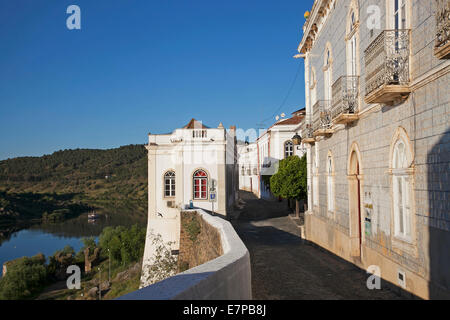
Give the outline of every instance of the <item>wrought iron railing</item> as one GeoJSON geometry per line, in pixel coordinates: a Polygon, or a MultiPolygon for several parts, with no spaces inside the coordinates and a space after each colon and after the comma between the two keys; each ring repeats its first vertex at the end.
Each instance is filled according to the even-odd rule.
{"type": "Polygon", "coordinates": [[[410,30],[385,30],[372,42],[364,52],[365,58],[366,77],[365,94],[368,95],[384,85],[405,85],[409,83],[409,66],[410,44],[410,30]]]}
{"type": "Polygon", "coordinates": [[[444,46],[449,42],[450,34],[450,0],[436,0],[436,4],[437,8],[436,13],[436,36],[435,47],[440,48],[444,46]]]}
{"type": "Polygon", "coordinates": [[[313,130],[315,131],[323,129],[329,129],[331,126],[331,101],[329,100],[318,100],[313,107],[313,130]]]}
{"type": "Polygon", "coordinates": [[[331,112],[332,120],[342,114],[353,114],[358,112],[358,94],[359,76],[342,76],[332,85],[332,103],[331,112]]]}

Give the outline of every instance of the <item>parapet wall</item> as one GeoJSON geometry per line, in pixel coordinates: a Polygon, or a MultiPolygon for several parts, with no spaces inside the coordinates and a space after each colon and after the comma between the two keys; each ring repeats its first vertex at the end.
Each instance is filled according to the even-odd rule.
{"type": "Polygon", "coordinates": [[[221,243],[221,237],[219,231],[208,223],[195,211],[181,211],[180,240],[178,262],[178,268],[180,272],[184,271],[205,263],[222,255],[223,251],[221,243]]]}
{"type": "Polygon", "coordinates": [[[212,216],[200,209],[188,210],[183,214],[191,212],[196,213],[202,220],[206,224],[217,231],[220,236],[220,243],[223,254],[214,259],[159,282],[123,296],[118,299],[122,300],[170,300],[174,299],[187,300],[235,300],[244,299],[248,300],[252,298],[251,283],[251,269],[249,252],[229,222],[217,216],[212,216]]]}

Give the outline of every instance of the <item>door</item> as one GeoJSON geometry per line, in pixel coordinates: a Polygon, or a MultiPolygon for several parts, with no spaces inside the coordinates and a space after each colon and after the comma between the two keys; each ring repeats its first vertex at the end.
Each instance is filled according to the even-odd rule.
{"type": "Polygon", "coordinates": [[[359,256],[361,256],[362,237],[361,222],[361,203],[360,184],[361,182],[359,178],[360,173],[359,170],[359,163],[357,163],[356,179],[357,183],[357,210],[358,216],[357,214],[358,222],[358,228],[359,248],[359,256]]]}
{"type": "Polygon", "coordinates": [[[349,187],[349,204],[350,222],[350,226],[351,256],[358,258],[361,258],[362,236],[361,206],[361,187],[362,189],[360,166],[358,158],[356,151],[351,152],[350,160],[348,177],[349,187]]]}

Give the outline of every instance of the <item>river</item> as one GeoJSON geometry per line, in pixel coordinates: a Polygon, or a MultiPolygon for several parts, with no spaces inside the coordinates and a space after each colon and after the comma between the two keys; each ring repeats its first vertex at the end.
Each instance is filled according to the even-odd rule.
{"type": "Polygon", "coordinates": [[[103,229],[108,226],[131,226],[135,224],[142,226],[146,226],[146,218],[141,215],[125,213],[115,212],[111,214],[104,213],[96,221],[88,221],[87,213],[81,215],[76,218],[59,223],[50,223],[34,225],[26,229],[21,230],[12,234],[9,239],[3,240],[0,245],[0,267],[6,262],[24,256],[32,256],[42,252],[47,257],[53,255],[55,251],[62,249],[67,245],[72,246],[76,252],[80,250],[82,246],[81,238],[86,237],[95,237],[97,239],[103,229]]]}

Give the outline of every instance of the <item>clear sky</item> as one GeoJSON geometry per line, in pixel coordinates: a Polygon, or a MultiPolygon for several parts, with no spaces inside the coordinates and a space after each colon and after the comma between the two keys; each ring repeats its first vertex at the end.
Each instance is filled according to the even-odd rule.
{"type": "Polygon", "coordinates": [[[266,118],[266,128],[274,121],[274,114],[285,98],[299,67],[298,77],[284,106],[277,113],[289,113],[304,106],[304,82],[303,59],[292,59],[301,38],[304,12],[312,7],[313,0],[231,0],[227,1],[203,0],[1,0],[0,5],[0,159],[29,155],[47,154],[61,149],[84,148],[110,148],[133,143],[146,143],[148,133],[166,133],[184,125],[193,117],[210,126],[217,126],[221,121],[227,127],[234,125],[242,129],[254,128],[266,118]],[[75,4],[81,8],[81,30],[68,30],[66,26],[67,6],[75,4]]]}

